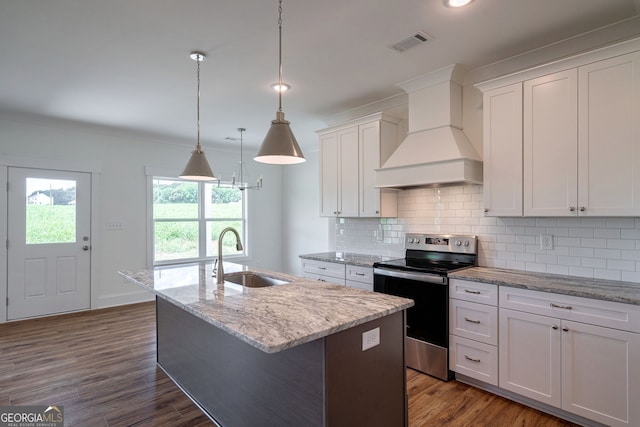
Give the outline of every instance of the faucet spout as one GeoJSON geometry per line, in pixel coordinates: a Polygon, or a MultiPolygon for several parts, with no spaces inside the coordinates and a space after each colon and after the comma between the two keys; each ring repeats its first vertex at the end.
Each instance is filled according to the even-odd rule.
{"type": "Polygon", "coordinates": [[[217,278],[217,284],[224,284],[223,256],[222,251],[222,244],[224,236],[227,232],[231,231],[235,235],[236,241],[236,249],[242,252],[243,248],[239,234],[235,228],[231,227],[225,227],[220,233],[218,239],[218,247],[217,270],[216,276],[217,278]]]}

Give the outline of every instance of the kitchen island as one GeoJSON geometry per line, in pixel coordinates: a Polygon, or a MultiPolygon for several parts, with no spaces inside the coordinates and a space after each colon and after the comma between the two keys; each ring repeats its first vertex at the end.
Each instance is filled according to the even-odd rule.
{"type": "MultiPolygon", "coordinates": [[[[197,263],[153,268],[136,273],[120,272],[126,279],[156,294],[157,320],[157,364],[220,426],[273,425],[335,426],[350,425],[385,426],[407,424],[406,378],[404,356],[405,310],[413,304],[412,300],[313,281],[279,273],[253,271],[263,276],[273,277],[288,283],[252,289],[226,280],[222,285],[216,285],[211,263],[197,263]]],[[[249,269],[237,264],[225,263],[225,278],[249,269]]]]}

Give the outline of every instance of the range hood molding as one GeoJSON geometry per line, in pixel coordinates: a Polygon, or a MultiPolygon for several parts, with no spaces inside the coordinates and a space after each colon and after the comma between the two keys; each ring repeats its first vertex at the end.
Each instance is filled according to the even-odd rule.
{"type": "Polygon", "coordinates": [[[457,63],[449,66],[398,84],[397,85],[408,93],[409,102],[408,133],[406,137],[381,168],[376,170],[376,188],[399,188],[442,185],[462,183],[482,183],[482,159],[462,130],[462,89],[461,84],[465,72],[457,63]]]}

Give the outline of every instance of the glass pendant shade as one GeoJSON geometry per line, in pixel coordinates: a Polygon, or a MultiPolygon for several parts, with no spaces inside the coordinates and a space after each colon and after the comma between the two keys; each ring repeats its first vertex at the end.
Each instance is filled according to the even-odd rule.
{"type": "Polygon", "coordinates": [[[211,180],[215,179],[214,175],[204,153],[199,146],[192,153],[190,158],[184,170],[180,175],[180,178],[192,180],[211,180]]]}
{"type": "Polygon", "coordinates": [[[278,110],[276,120],[271,121],[271,126],[265,138],[257,155],[254,160],[262,163],[279,164],[292,164],[301,163],[306,160],[289,125],[289,121],[285,120],[283,112],[278,110]]]}

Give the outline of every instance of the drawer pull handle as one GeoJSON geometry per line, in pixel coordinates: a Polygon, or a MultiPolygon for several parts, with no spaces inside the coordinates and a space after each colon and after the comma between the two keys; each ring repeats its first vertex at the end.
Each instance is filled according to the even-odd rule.
{"type": "Polygon", "coordinates": [[[480,324],[481,322],[480,320],[476,320],[470,319],[466,317],[463,319],[468,322],[476,324],[480,324]]]}
{"type": "Polygon", "coordinates": [[[476,290],[474,290],[464,289],[465,293],[468,293],[477,295],[481,294],[481,292],[476,290]]]}
{"type": "Polygon", "coordinates": [[[365,273],[355,272],[355,275],[360,276],[365,276],[365,273]]]}
{"type": "Polygon", "coordinates": [[[550,303],[550,306],[553,308],[557,308],[561,309],[570,310],[572,309],[572,306],[558,305],[559,304],[550,303]]]}
{"type": "Polygon", "coordinates": [[[467,355],[464,355],[465,359],[473,362],[477,363],[481,362],[481,360],[476,358],[473,358],[467,355]]]}
{"type": "Polygon", "coordinates": [[[562,329],[564,332],[568,332],[570,330],[566,327],[562,327],[562,329]]]}
{"type": "Polygon", "coordinates": [[[552,325],[552,329],[557,330],[558,328],[558,326],[556,325],[552,325]]]}
{"type": "Polygon", "coordinates": [[[327,268],[326,267],[322,267],[318,266],[317,268],[320,270],[326,270],[327,268]]]}

